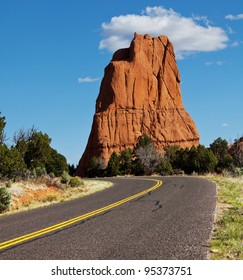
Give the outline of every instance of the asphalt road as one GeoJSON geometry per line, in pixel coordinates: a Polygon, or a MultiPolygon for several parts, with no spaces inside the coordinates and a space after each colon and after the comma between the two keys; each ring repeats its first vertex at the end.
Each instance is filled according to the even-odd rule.
{"type": "MultiPolygon", "coordinates": [[[[216,189],[215,185],[207,180],[190,177],[155,177],[154,179],[163,181],[162,186],[155,190],[143,196],[125,203],[117,207],[87,219],[58,230],[24,242],[0,251],[0,259],[127,259],[206,259],[208,251],[207,243],[210,237],[214,218],[216,189]]],[[[21,213],[0,217],[0,243],[50,226],[103,207],[152,187],[157,182],[140,179],[126,179],[110,178],[115,185],[108,189],[83,198],[21,213]]]]}

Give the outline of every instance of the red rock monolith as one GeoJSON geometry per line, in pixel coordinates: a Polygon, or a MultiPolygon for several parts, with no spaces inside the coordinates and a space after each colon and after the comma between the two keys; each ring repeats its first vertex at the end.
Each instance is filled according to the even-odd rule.
{"type": "Polygon", "coordinates": [[[178,145],[182,147],[198,146],[199,142],[199,135],[195,123],[184,108],[180,88],[180,75],[177,66],[173,46],[166,36],[161,36],[153,38],[149,35],[139,35],[135,33],[134,37],[129,48],[117,50],[114,54],[111,61],[105,69],[104,77],[101,83],[99,95],[96,101],[96,109],[90,134],[87,145],[78,166],[77,175],[81,176],[85,175],[86,168],[91,158],[95,156],[101,160],[106,165],[111,155],[114,151],[119,152],[128,147],[132,148],[136,145],[138,137],[145,133],[151,137],[158,151],[163,152],[164,147],[170,145],[178,145]]]}

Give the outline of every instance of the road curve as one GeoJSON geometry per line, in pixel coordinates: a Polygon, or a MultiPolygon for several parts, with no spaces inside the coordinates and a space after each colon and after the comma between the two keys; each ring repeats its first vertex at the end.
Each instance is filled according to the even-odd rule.
{"type": "Polygon", "coordinates": [[[130,179],[118,178],[105,179],[114,182],[114,187],[87,197],[55,205],[7,216],[0,217],[0,243],[41,230],[74,218],[82,216],[95,210],[104,208],[104,211],[85,217],[65,226],[35,237],[16,244],[10,247],[0,250],[0,259],[207,259],[207,242],[211,234],[214,216],[216,189],[214,184],[204,179],[189,177],[155,177],[156,182],[142,178],[135,178],[130,179]],[[125,202],[113,207],[107,207],[119,201],[125,202]],[[145,191],[157,184],[158,186],[151,191],[145,191]],[[158,185],[159,180],[163,181],[162,187],[158,185]],[[125,201],[128,197],[132,198],[125,201]]]}

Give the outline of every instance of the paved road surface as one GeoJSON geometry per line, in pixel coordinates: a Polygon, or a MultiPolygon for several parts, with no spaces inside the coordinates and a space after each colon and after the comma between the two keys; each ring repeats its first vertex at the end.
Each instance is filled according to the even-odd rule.
{"type": "MultiPolygon", "coordinates": [[[[53,232],[0,251],[0,259],[203,259],[207,258],[207,242],[210,237],[214,217],[216,189],[214,184],[204,179],[189,177],[155,177],[154,179],[163,181],[162,186],[152,192],[98,215],[53,232]]],[[[113,178],[108,179],[114,183],[114,187],[87,197],[55,205],[7,216],[0,217],[0,243],[78,216],[110,204],[152,187],[157,182],[140,179],[124,179],[113,178]]]]}

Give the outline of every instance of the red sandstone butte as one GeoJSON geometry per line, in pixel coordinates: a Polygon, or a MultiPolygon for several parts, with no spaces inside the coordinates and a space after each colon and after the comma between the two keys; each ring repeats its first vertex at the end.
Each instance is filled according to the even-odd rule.
{"type": "Polygon", "coordinates": [[[90,160],[94,156],[101,159],[105,166],[114,151],[119,153],[122,150],[129,147],[133,149],[139,136],[145,133],[152,138],[157,149],[162,152],[164,147],[170,145],[178,145],[182,147],[189,147],[199,145],[199,135],[195,123],[184,108],[180,88],[180,75],[177,66],[173,46],[166,36],[161,36],[153,38],[149,35],[139,35],[135,33],[134,37],[129,48],[117,50],[114,54],[111,61],[105,69],[104,77],[101,83],[99,95],[96,101],[96,109],[90,134],[87,145],[78,166],[77,175],[83,176],[90,160]]]}

